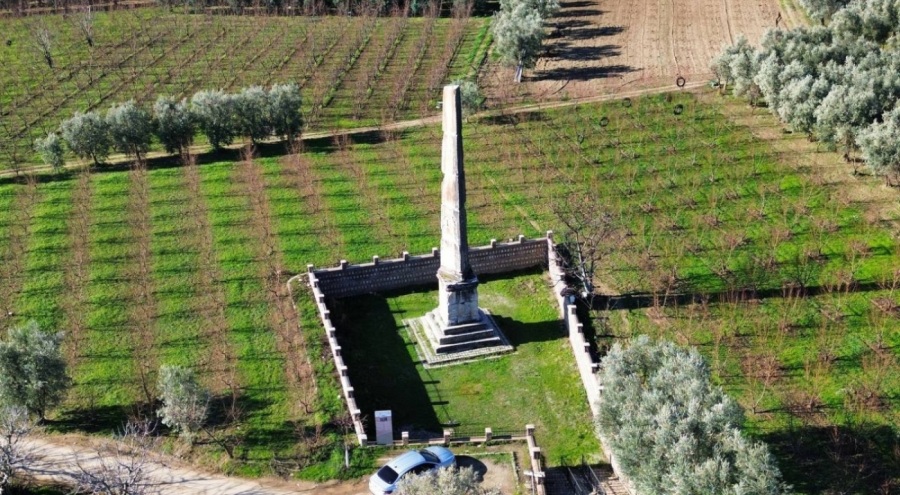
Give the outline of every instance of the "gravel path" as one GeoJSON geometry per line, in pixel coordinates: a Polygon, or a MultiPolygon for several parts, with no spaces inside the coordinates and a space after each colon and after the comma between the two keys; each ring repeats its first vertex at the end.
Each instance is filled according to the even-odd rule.
{"type": "MultiPolygon", "coordinates": [[[[146,464],[150,484],[159,489],[160,495],[280,495],[310,493],[321,495],[362,495],[366,493],[365,482],[320,484],[300,481],[287,482],[273,479],[250,480],[207,473],[176,465],[174,461],[168,460],[161,457],[155,457],[146,464]]],[[[33,449],[34,461],[28,466],[28,474],[34,478],[65,483],[71,482],[72,477],[81,470],[79,466],[90,469],[99,467],[101,463],[99,449],[71,446],[41,438],[29,440],[29,444],[33,449]]]]}

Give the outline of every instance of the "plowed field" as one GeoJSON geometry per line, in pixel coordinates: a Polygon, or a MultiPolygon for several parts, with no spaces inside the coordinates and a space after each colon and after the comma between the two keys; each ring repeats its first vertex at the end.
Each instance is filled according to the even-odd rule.
{"type": "Polygon", "coordinates": [[[544,44],[545,50],[534,69],[526,72],[522,87],[511,90],[512,70],[494,65],[485,76],[494,97],[509,97],[511,92],[532,96],[583,97],[638,88],[674,84],[679,75],[691,83],[711,78],[710,61],[724,47],[743,35],[755,44],[769,28],[785,28],[802,22],[793,9],[783,11],[777,0],[576,0],[563,0],[560,12],[549,23],[549,35],[544,44]]]}

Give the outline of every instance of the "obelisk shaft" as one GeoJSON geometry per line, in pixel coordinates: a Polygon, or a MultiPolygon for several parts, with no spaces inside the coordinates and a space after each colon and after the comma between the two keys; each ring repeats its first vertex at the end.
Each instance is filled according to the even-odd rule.
{"type": "Polygon", "coordinates": [[[477,279],[469,263],[465,204],[466,196],[463,156],[461,102],[458,85],[444,86],[443,97],[443,134],[441,167],[443,175],[442,189],[440,267],[438,274],[440,290],[438,311],[442,320],[451,325],[466,323],[480,319],[477,294],[477,279]]]}
{"type": "Polygon", "coordinates": [[[459,86],[445,86],[443,94],[443,134],[441,167],[443,175],[441,213],[441,244],[440,248],[441,269],[448,278],[455,278],[460,281],[470,278],[472,274],[468,258],[467,225],[465,205],[466,200],[465,177],[463,163],[463,155],[459,86]]]}

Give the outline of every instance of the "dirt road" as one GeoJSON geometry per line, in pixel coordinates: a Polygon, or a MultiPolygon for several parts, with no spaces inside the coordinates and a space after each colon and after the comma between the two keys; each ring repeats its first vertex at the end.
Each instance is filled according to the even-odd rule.
{"type": "MultiPolygon", "coordinates": [[[[159,455],[146,463],[148,485],[158,488],[161,495],[280,495],[314,493],[318,495],[369,495],[366,479],[347,482],[329,482],[321,484],[303,481],[285,481],[278,479],[263,479],[251,480],[206,473],[187,467],[178,465],[176,461],[159,455]]],[[[27,474],[32,478],[69,484],[74,474],[78,473],[82,468],[95,469],[102,464],[97,448],[70,445],[65,442],[49,437],[29,440],[29,445],[33,449],[34,461],[29,465],[27,474]]],[[[488,486],[501,488],[504,493],[515,493],[515,482],[512,466],[489,459],[477,459],[461,455],[458,459],[460,466],[472,466],[488,486]]]]}

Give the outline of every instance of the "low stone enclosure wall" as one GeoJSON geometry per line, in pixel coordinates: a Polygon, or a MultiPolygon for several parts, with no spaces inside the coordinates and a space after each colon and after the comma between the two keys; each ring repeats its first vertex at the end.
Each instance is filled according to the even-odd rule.
{"type": "MultiPolygon", "coordinates": [[[[337,267],[320,269],[308,264],[308,280],[328,339],[343,392],[359,444],[365,446],[369,443],[355,397],[329,310],[325,304],[326,297],[338,298],[419,286],[436,285],[436,276],[440,263],[439,249],[434,248],[430,254],[412,256],[404,252],[402,258],[383,260],[374,255],[372,263],[353,265],[343,259],[337,267]]],[[[594,360],[572,297],[568,295],[563,266],[556,251],[551,231],[545,238],[528,239],[520,235],[517,240],[501,243],[492,240],[490,245],[470,248],[470,262],[477,275],[506,273],[543,266],[548,268],[553,291],[572,346],[576,364],[592,412],[596,414],[602,388],[596,373],[601,365],[594,360]]],[[[543,484],[540,449],[533,451],[533,428],[526,431],[534,478],[537,484],[543,484]]],[[[484,437],[454,438],[452,430],[445,430],[443,437],[430,442],[448,444],[457,441],[479,442],[492,440],[489,428],[484,437]]],[[[606,441],[601,436],[600,440],[615,472],[620,472],[616,461],[606,448],[606,441]]],[[[408,436],[405,441],[401,438],[399,445],[409,444],[408,436]]]]}
{"type": "MultiPolygon", "coordinates": [[[[439,249],[434,248],[430,254],[413,256],[404,251],[402,258],[382,260],[376,255],[371,263],[353,265],[342,259],[338,267],[320,269],[316,270],[313,265],[308,265],[308,272],[316,277],[320,291],[329,297],[339,298],[370,293],[394,290],[418,286],[435,285],[437,281],[436,275],[440,265],[439,249]]],[[[529,240],[520,235],[518,240],[502,243],[492,240],[490,245],[470,248],[469,259],[473,269],[477,275],[498,274],[547,265],[548,238],[534,239],[529,240]]]]}

